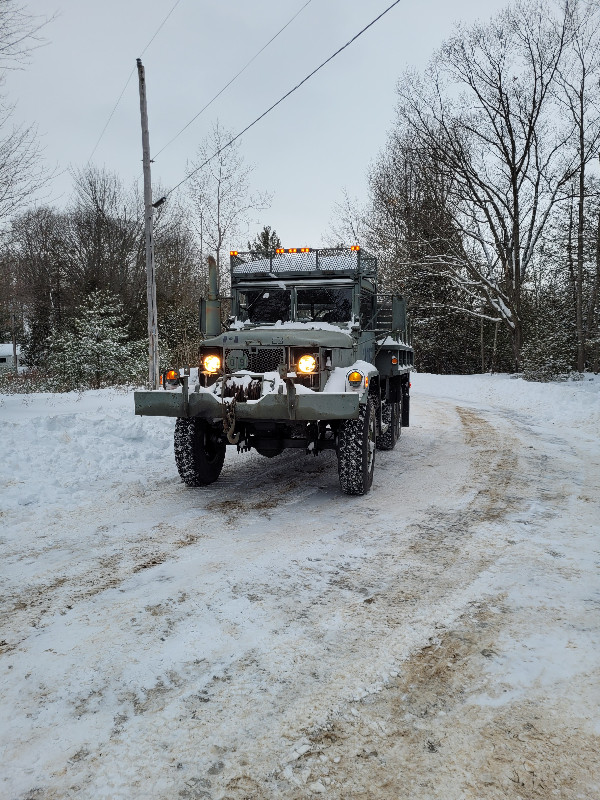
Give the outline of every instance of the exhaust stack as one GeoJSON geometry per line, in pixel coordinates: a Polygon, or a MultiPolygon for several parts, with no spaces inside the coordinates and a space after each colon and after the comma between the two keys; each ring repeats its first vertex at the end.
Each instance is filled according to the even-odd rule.
{"type": "Polygon", "coordinates": [[[200,304],[200,327],[203,334],[208,338],[218,336],[221,332],[221,304],[219,299],[218,274],[217,265],[213,256],[208,256],[208,279],[209,287],[208,300],[201,299],[200,304]]]}

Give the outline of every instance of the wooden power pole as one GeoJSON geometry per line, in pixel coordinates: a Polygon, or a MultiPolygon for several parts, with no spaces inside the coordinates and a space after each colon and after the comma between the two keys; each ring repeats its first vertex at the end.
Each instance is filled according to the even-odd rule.
{"type": "Polygon", "coordinates": [[[142,136],[145,219],[145,239],[147,284],[148,324],[149,350],[149,389],[159,389],[158,339],[156,292],[153,235],[153,217],[154,209],[152,201],[151,168],[148,119],[147,110],[145,72],[141,61],[138,57],[137,62],[138,71],[142,136]]]}

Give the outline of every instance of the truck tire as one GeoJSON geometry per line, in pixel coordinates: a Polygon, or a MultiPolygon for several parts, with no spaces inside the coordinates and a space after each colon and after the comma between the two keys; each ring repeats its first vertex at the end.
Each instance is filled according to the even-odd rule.
{"type": "Polygon", "coordinates": [[[194,487],[207,485],[217,480],[222,470],[226,447],[225,443],[219,440],[218,435],[204,420],[196,418],[177,418],[175,423],[174,446],[176,465],[181,479],[187,486],[194,487]]]}
{"type": "Polygon", "coordinates": [[[379,435],[376,440],[377,448],[384,451],[390,451],[394,449],[400,435],[401,429],[401,404],[398,402],[382,403],[382,423],[389,425],[386,433],[379,435]]]}
{"type": "Polygon", "coordinates": [[[375,423],[375,410],[371,399],[365,404],[359,406],[359,418],[341,421],[338,433],[338,469],[340,486],[344,493],[352,495],[362,495],[367,493],[371,488],[373,477],[376,444],[375,423]]]}

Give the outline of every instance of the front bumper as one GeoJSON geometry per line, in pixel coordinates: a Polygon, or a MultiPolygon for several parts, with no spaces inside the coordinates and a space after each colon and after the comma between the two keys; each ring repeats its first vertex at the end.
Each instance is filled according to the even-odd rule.
{"type": "MultiPolygon", "coordinates": [[[[256,401],[237,402],[235,406],[235,416],[238,421],[266,420],[281,421],[320,421],[358,418],[360,397],[356,392],[338,393],[323,393],[311,392],[296,394],[292,404],[286,394],[268,393],[256,401]]],[[[146,416],[197,417],[214,421],[221,420],[223,416],[223,405],[218,397],[208,392],[189,392],[157,390],[155,391],[138,391],[134,392],[135,414],[146,416]]]]}

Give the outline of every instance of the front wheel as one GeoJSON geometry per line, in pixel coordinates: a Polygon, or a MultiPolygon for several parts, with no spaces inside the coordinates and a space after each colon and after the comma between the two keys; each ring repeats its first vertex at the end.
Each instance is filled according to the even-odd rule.
{"type": "Polygon", "coordinates": [[[358,419],[344,420],[340,423],[338,434],[338,469],[340,485],[343,492],[352,495],[362,495],[367,493],[372,485],[374,467],[376,440],[375,411],[372,401],[368,400],[366,404],[360,406],[358,419]]]}
{"type": "Polygon", "coordinates": [[[217,480],[222,470],[225,454],[226,446],[217,432],[207,424],[205,420],[196,418],[177,418],[175,424],[174,443],[175,459],[177,468],[182,481],[188,486],[195,487],[207,485],[217,480]]]}

